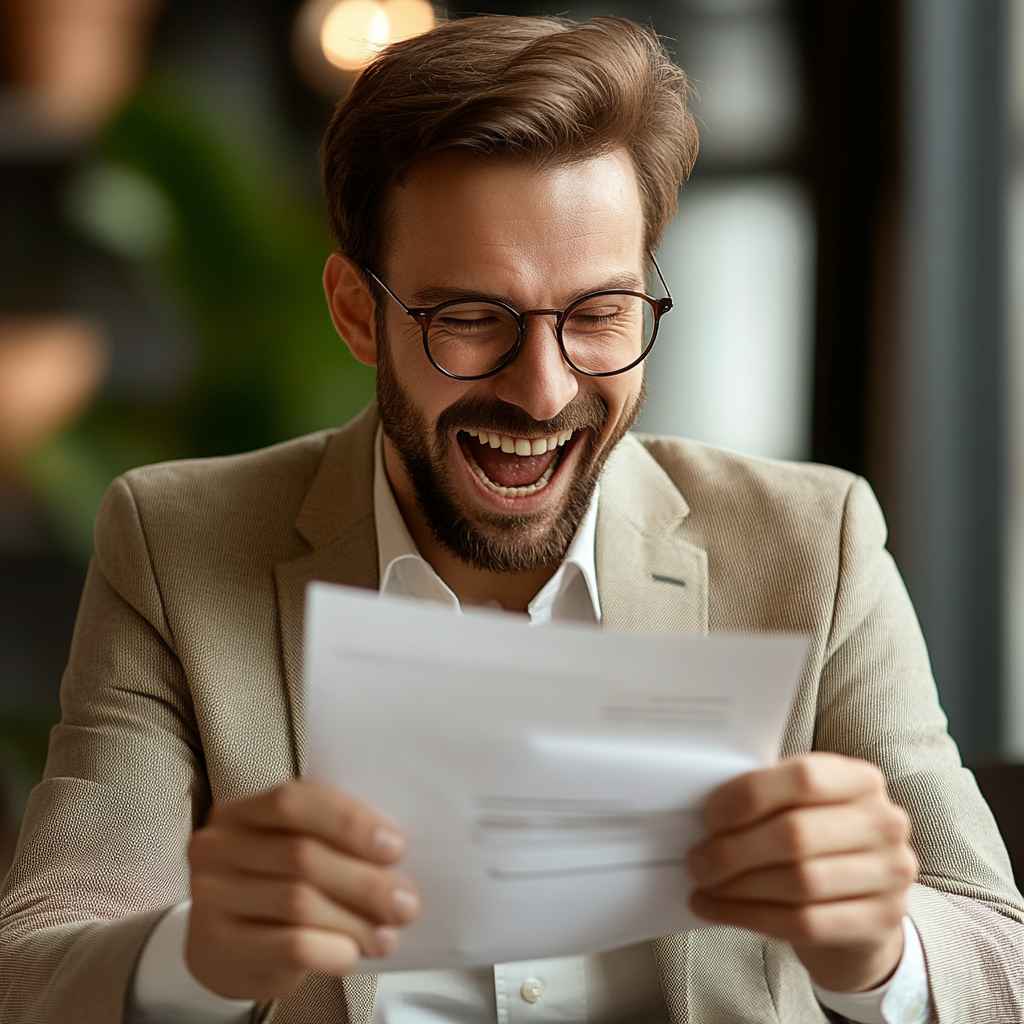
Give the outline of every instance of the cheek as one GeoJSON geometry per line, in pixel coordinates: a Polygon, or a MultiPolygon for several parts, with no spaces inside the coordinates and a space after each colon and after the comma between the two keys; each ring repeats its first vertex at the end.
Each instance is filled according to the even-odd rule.
{"type": "Polygon", "coordinates": [[[598,393],[608,407],[608,418],[605,433],[612,433],[633,407],[641,391],[642,385],[642,374],[632,371],[622,375],[602,381],[598,389],[598,393]]]}
{"type": "Polygon", "coordinates": [[[435,423],[440,413],[460,396],[460,385],[439,373],[428,360],[422,346],[422,339],[418,328],[397,330],[391,328],[388,333],[390,360],[398,384],[408,399],[431,426],[435,423]]]}
{"type": "Polygon", "coordinates": [[[396,368],[401,381],[413,382],[422,376],[430,366],[429,362],[423,348],[421,329],[406,316],[396,324],[392,319],[387,322],[387,339],[392,362],[396,368]]]}

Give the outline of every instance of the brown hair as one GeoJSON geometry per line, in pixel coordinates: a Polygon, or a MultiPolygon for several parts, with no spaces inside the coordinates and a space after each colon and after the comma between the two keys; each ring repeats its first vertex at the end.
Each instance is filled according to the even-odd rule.
{"type": "Polygon", "coordinates": [[[678,192],[693,167],[698,152],[698,130],[689,108],[690,87],[684,72],[672,62],[654,31],[624,18],[601,17],[580,23],[561,18],[478,16],[446,22],[430,32],[386,48],[359,76],[350,94],[337,107],[322,143],[322,174],[332,230],[339,249],[359,265],[377,265],[383,231],[383,208],[387,189],[401,179],[418,157],[453,148],[488,155],[519,155],[546,164],[569,163],[624,146],[631,155],[638,177],[645,218],[645,244],[653,250],[677,210],[678,192]]]}

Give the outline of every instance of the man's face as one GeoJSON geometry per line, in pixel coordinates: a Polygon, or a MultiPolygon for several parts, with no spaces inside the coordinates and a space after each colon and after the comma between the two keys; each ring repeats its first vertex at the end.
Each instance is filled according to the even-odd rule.
{"type": "MultiPolygon", "coordinates": [[[[561,358],[553,316],[532,316],[519,357],[493,377],[464,383],[444,377],[426,358],[419,325],[388,297],[378,320],[378,402],[385,433],[399,455],[407,480],[395,484],[410,490],[436,538],[470,565],[490,571],[517,572],[552,566],[561,561],[591,498],[598,474],[611,450],[636,418],[643,396],[643,365],[613,377],[597,378],[575,373],[561,358]],[[554,450],[524,456],[494,447],[493,434],[514,441],[548,439],[554,450]]],[[[562,309],[583,293],[613,286],[644,291],[643,217],[635,173],[626,151],[617,152],[562,167],[540,169],[525,163],[446,153],[420,163],[393,193],[388,211],[388,245],[384,265],[374,268],[408,306],[429,306],[460,293],[501,299],[518,309],[562,309]]]]}

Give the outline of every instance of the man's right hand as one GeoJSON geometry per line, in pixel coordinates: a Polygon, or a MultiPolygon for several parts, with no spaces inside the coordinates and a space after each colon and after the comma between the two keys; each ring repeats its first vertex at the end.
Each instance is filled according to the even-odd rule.
{"type": "Polygon", "coordinates": [[[397,948],[399,926],[412,922],[419,914],[419,895],[411,881],[392,870],[403,854],[404,840],[392,820],[334,787],[298,778],[252,797],[215,804],[204,827],[193,832],[188,851],[192,899],[185,953],[188,970],[206,988],[223,997],[259,1001],[287,996],[311,970],[341,976],[355,973],[360,956],[387,956],[397,948]]]}

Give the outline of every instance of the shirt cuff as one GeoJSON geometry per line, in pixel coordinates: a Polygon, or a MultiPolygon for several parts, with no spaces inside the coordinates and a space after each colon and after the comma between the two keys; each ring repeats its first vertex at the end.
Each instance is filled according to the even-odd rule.
{"type": "Polygon", "coordinates": [[[835,992],[812,984],[816,997],[823,1006],[856,1024],[928,1024],[932,1016],[932,1004],[924,956],[919,934],[910,917],[903,917],[904,948],[900,963],[888,981],[871,990],[851,993],[835,992]]]}
{"type": "Polygon", "coordinates": [[[163,916],[151,933],[140,957],[134,981],[133,998],[135,1010],[132,1020],[141,1024],[158,1021],[187,1019],[192,1024],[246,1024],[250,1019],[255,1001],[228,999],[212,992],[196,980],[188,969],[185,958],[185,946],[191,902],[187,900],[178,904],[163,916]]]}

